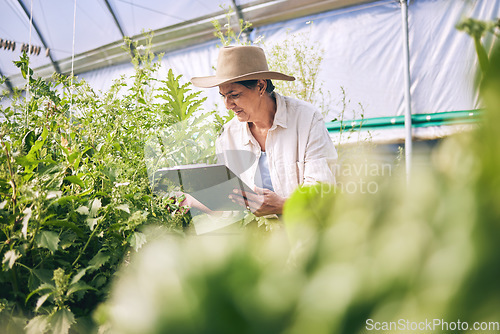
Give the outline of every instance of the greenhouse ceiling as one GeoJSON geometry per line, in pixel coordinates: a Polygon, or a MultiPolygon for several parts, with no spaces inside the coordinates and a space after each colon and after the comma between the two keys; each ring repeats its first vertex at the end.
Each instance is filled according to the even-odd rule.
{"type": "Polygon", "coordinates": [[[211,19],[223,19],[226,8],[232,7],[236,16],[259,26],[294,18],[370,1],[366,0],[193,0],[186,1],[172,0],[52,0],[48,1],[36,0],[0,0],[0,75],[7,77],[6,87],[23,85],[23,79],[12,62],[18,60],[23,50],[31,54],[30,61],[37,74],[47,78],[54,72],[71,73],[73,54],[74,58],[73,65],[74,73],[78,74],[128,61],[129,57],[123,48],[123,38],[127,36],[139,41],[144,39],[143,32],[154,31],[153,50],[157,52],[166,52],[200,43],[214,38],[211,19]]]}

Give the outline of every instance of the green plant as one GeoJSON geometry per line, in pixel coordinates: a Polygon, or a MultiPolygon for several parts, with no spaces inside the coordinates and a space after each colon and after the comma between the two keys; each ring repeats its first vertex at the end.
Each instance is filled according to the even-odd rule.
{"type": "Polygon", "coordinates": [[[478,57],[479,65],[481,71],[483,75],[488,71],[489,63],[488,57],[488,53],[486,49],[483,45],[481,40],[487,33],[491,33],[498,37],[500,33],[496,32],[500,29],[500,19],[495,22],[491,21],[485,21],[479,20],[472,18],[465,18],[457,24],[456,28],[459,30],[464,31],[468,34],[473,38],[476,52],[478,57]]]}
{"type": "MultiPolygon", "coordinates": [[[[0,297],[2,301],[0,312],[0,329],[24,331],[25,318],[29,320],[26,330],[30,333],[67,333],[70,328],[86,332],[93,326],[89,316],[96,306],[107,297],[109,285],[121,263],[147,242],[142,226],[156,224],[168,230],[179,231],[190,221],[185,208],[179,205],[183,198],[158,196],[152,192],[145,159],[145,148],[150,137],[165,128],[173,126],[180,120],[193,124],[199,121],[196,113],[203,100],[179,82],[181,78],[170,71],[166,80],[157,80],[155,76],[160,67],[159,59],[150,51],[150,37],[146,46],[139,48],[136,42],[126,41],[135,70],[131,78],[121,77],[106,92],[96,92],[84,82],[55,74],[51,82],[35,77],[25,53],[16,64],[31,88],[27,98],[17,89],[11,97],[11,104],[0,109],[4,119],[0,127],[0,255],[2,262],[0,297]]],[[[206,141],[214,140],[206,133],[206,141]]]]}
{"type": "Polygon", "coordinates": [[[218,38],[221,42],[223,46],[228,46],[233,44],[240,45],[250,45],[251,41],[247,40],[246,36],[251,32],[252,23],[251,23],[242,19],[238,19],[238,32],[235,31],[233,27],[232,18],[234,11],[231,6],[226,7],[223,5],[220,6],[225,13],[225,22],[223,26],[221,24],[217,19],[213,19],[211,22],[214,28],[214,36],[218,38]]]}
{"type": "MultiPolygon", "coordinates": [[[[311,30],[297,34],[291,34],[288,30],[285,38],[279,42],[266,47],[268,56],[269,69],[295,76],[296,80],[291,82],[287,81],[276,81],[275,85],[278,91],[284,95],[294,97],[301,100],[306,101],[316,106],[322,113],[326,117],[331,112],[330,108],[331,100],[330,92],[324,91],[323,82],[319,80],[319,75],[324,54],[324,49],[320,46],[318,42],[311,42],[311,30]]],[[[308,23],[311,25],[310,29],[312,29],[312,23],[308,23]]]]}

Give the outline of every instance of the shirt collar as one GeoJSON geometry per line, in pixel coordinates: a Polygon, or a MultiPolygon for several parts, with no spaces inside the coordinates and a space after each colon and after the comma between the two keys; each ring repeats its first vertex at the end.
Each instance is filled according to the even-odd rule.
{"type": "Polygon", "coordinates": [[[274,125],[270,128],[273,129],[277,126],[281,126],[283,128],[287,128],[287,122],[286,103],[284,97],[275,92],[273,93],[276,99],[277,110],[275,115],[273,124],[274,125]]]}
{"type": "Polygon", "coordinates": [[[241,138],[241,142],[245,145],[247,145],[251,143],[253,135],[252,137],[252,135],[247,122],[241,122],[240,124],[241,138]]]}
{"type": "MultiPolygon", "coordinates": [[[[272,130],[279,126],[283,128],[287,128],[287,122],[286,103],[283,96],[275,92],[274,91],[274,96],[276,100],[276,104],[277,108],[272,127],[269,129],[272,130]]],[[[250,130],[247,122],[239,122],[241,135],[241,143],[247,145],[251,143],[253,137],[250,130]]]]}

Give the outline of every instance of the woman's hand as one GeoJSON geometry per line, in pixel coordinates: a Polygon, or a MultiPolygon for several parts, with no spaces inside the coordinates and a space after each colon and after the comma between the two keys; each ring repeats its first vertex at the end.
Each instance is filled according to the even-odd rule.
{"type": "Polygon", "coordinates": [[[242,206],[248,209],[257,216],[263,216],[273,214],[282,214],[283,208],[286,198],[280,196],[271,190],[255,187],[254,190],[255,194],[242,191],[238,189],[233,190],[234,194],[229,196],[232,201],[238,203],[242,206]]]}
{"type": "Polygon", "coordinates": [[[187,193],[177,192],[176,194],[179,198],[182,194],[183,195],[185,196],[184,200],[179,204],[182,206],[186,206],[190,208],[195,208],[205,213],[209,214],[213,214],[214,212],[200,202],[195,198],[189,194],[187,193]]]}

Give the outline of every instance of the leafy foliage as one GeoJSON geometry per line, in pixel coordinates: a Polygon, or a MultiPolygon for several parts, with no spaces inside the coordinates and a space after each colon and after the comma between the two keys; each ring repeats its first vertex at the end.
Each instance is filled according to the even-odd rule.
{"type": "Polygon", "coordinates": [[[0,315],[0,328],[23,331],[23,322],[15,319],[31,319],[25,329],[30,333],[68,333],[70,328],[84,328],[93,309],[106,298],[112,278],[119,265],[133,252],[138,251],[147,241],[141,227],[155,223],[168,230],[180,231],[189,221],[185,208],[180,205],[182,198],[157,196],[151,191],[145,159],[145,147],[150,137],[180,121],[197,122],[196,112],[203,101],[197,93],[191,93],[187,84],[180,84],[181,77],[169,71],[166,80],[155,79],[160,64],[148,45],[139,49],[136,43],[126,41],[135,70],[133,76],[119,78],[106,92],[95,92],[85,82],[55,74],[52,81],[35,78],[26,53],[16,63],[29,85],[29,95],[17,90],[11,97],[10,105],[0,110],[4,118],[0,130],[0,256],[3,260],[0,275],[0,299],[4,301],[0,315]]]}
{"type": "Polygon", "coordinates": [[[238,26],[238,32],[235,31],[233,27],[232,17],[234,13],[234,9],[230,6],[226,7],[222,4],[221,7],[225,14],[225,23],[222,27],[221,24],[217,19],[213,19],[211,22],[214,27],[214,36],[218,38],[221,42],[223,46],[228,46],[233,44],[242,45],[250,45],[251,41],[248,40],[248,36],[252,29],[252,23],[239,18],[237,28],[238,26]]]}

